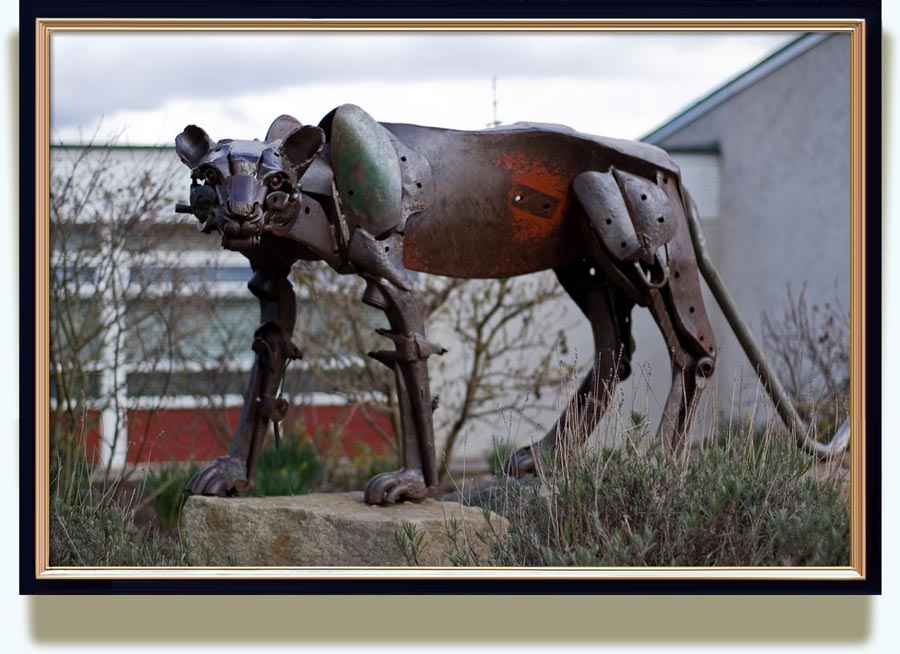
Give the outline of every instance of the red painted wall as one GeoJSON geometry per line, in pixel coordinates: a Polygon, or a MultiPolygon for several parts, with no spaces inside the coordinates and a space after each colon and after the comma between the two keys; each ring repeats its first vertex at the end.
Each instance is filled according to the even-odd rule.
{"type": "MultiPolygon", "coordinates": [[[[226,453],[239,419],[241,408],[218,409],[179,409],[129,410],[127,414],[129,442],[126,461],[131,464],[207,461],[226,453]]],[[[385,454],[393,445],[393,433],[388,411],[376,405],[344,405],[340,406],[304,406],[292,408],[281,425],[282,436],[305,435],[318,444],[324,453],[329,450],[332,456],[348,456],[354,454],[362,445],[374,454],[385,454]],[[339,433],[338,441],[332,449],[332,433],[339,433]]],[[[79,431],[89,461],[98,462],[100,454],[100,411],[87,411],[82,419],[84,424],[79,431]]]]}
{"type": "MultiPolygon", "coordinates": [[[[220,410],[191,409],[132,410],[128,412],[129,438],[127,462],[131,464],[170,462],[206,461],[226,453],[240,415],[240,407],[220,410]]],[[[382,408],[369,405],[348,405],[344,406],[305,406],[292,409],[281,425],[282,434],[286,436],[306,434],[326,450],[331,441],[328,432],[333,429],[340,434],[334,456],[351,455],[361,443],[374,453],[383,454],[391,449],[392,430],[389,414],[382,408]]]]}
{"type": "MultiPolygon", "coordinates": [[[[125,460],[130,464],[208,461],[226,453],[241,414],[239,407],[225,409],[183,409],[129,410],[127,414],[128,426],[128,454],[125,460]]],[[[375,454],[386,454],[393,446],[393,433],[388,412],[382,407],[361,404],[340,406],[311,406],[293,407],[281,424],[282,436],[288,436],[304,434],[318,444],[323,453],[328,449],[333,456],[351,456],[362,446],[375,454]],[[333,434],[338,434],[336,443],[333,434]]],[[[79,436],[83,440],[88,460],[94,464],[100,461],[100,411],[86,411],[81,419],[84,424],[79,430],[79,436]]],[[[51,428],[55,417],[51,415],[51,428]]]]}
{"type": "MultiPolygon", "coordinates": [[[[99,411],[92,410],[88,410],[75,420],[79,423],[76,433],[76,438],[80,440],[84,447],[87,460],[92,464],[98,462],[100,453],[100,425],[101,415],[99,411]]],[[[54,430],[56,426],[56,420],[62,418],[62,424],[66,425],[68,421],[65,415],[60,416],[51,410],[50,419],[50,429],[54,430]]]]}

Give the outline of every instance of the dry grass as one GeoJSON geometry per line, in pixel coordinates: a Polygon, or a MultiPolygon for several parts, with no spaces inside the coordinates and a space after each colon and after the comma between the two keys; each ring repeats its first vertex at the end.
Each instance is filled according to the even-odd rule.
{"type": "Polygon", "coordinates": [[[186,565],[184,551],[178,541],[154,529],[139,526],[135,521],[135,513],[139,506],[139,491],[122,492],[123,484],[113,482],[102,488],[90,482],[90,466],[82,457],[65,482],[61,483],[56,470],[51,471],[50,528],[50,566],[114,567],[129,566],[145,567],[186,565]]]}
{"type": "Polygon", "coordinates": [[[849,565],[849,510],[844,469],[839,463],[817,464],[798,449],[772,425],[758,433],[746,426],[723,431],[718,439],[693,449],[688,456],[673,456],[645,437],[628,439],[622,444],[610,447],[591,446],[565,452],[547,467],[541,483],[525,484],[507,479],[499,481],[489,504],[511,521],[508,535],[482,534],[492,551],[488,558],[478,557],[462,542],[449,557],[461,565],[504,566],[836,566],[849,565]]]}

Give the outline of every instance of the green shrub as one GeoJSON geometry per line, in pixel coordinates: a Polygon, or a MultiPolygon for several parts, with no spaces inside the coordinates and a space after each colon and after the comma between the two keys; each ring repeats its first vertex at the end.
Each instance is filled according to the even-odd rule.
{"type": "Polygon", "coordinates": [[[149,471],[144,478],[144,503],[153,507],[156,512],[160,527],[164,529],[175,527],[178,523],[184,503],[187,497],[185,487],[189,480],[199,471],[199,467],[195,465],[187,466],[172,464],[149,471]]]}
{"type": "Polygon", "coordinates": [[[516,451],[514,447],[508,443],[499,442],[495,442],[488,456],[488,466],[491,474],[495,477],[500,477],[503,473],[503,465],[512,455],[516,451]]]}
{"type": "Polygon", "coordinates": [[[396,453],[379,454],[375,452],[371,446],[363,442],[354,443],[353,451],[349,462],[350,466],[356,470],[356,476],[359,482],[357,485],[363,485],[370,479],[376,475],[394,470],[397,466],[397,458],[396,453]]]}
{"type": "Polygon", "coordinates": [[[323,461],[315,445],[301,436],[285,437],[278,445],[270,444],[261,453],[255,477],[254,495],[266,496],[301,495],[317,489],[323,471],[323,461]]]}
{"type": "MultiPolygon", "coordinates": [[[[506,538],[488,533],[485,540],[492,546],[490,560],[476,561],[476,565],[509,566],[849,566],[849,507],[837,481],[817,481],[807,474],[812,461],[783,439],[771,435],[755,440],[727,439],[695,451],[685,460],[666,454],[655,444],[646,451],[635,444],[569,453],[565,468],[557,467],[544,483],[526,485],[508,479],[500,482],[500,510],[511,522],[506,538]]],[[[472,561],[471,552],[449,552],[451,560],[472,561]]]]}
{"type": "Polygon", "coordinates": [[[341,458],[335,455],[328,461],[327,469],[323,483],[324,489],[328,492],[335,492],[358,491],[364,488],[369,479],[381,473],[397,469],[396,453],[382,454],[376,453],[371,446],[363,442],[355,442],[348,456],[341,458]]]}

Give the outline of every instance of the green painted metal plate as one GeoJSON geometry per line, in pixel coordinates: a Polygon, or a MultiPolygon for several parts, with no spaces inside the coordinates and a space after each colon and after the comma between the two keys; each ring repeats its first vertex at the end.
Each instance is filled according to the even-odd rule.
{"type": "Polygon", "coordinates": [[[401,208],[402,185],[400,165],[386,130],[362,109],[353,105],[343,105],[336,110],[331,129],[331,157],[336,183],[347,220],[350,226],[360,226],[377,236],[402,223],[403,219],[401,208]]]}

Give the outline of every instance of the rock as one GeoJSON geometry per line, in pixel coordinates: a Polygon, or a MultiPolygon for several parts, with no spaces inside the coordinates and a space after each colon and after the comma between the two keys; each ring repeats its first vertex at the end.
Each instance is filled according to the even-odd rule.
{"type": "Polygon", "coordinates": [[[510,498],[516,497],[534,488],[539,492],[543,491],[542,481],[536,477],[530,477],[522,480],[518,480],[508,477],[502,477],[498,479],[491,479],[465,489],[452,491],[443,495],[441,499],[445,502],[460,503],[468,507],[477,507],[487,509],[504,517],[508,510],[516,510],[516,501],[510,506],[510,498]]]}
{"type": "Polygon", "coordinates": [[[477,565],[490,550],[477,533],[505,535],[508,525],[506,519],[491,513],[490,527],[482,510],[454,503],[429,500],[422,503],[405,503],[389,506],[364,505],[362,492],[278,497],[236,497],[228,498],[193,496],[186,501],[182,516],[182,531],[191,565],[216,566],[362,566],[369,567],[410,565],[401,545],[405,525],[412,525],[419,540],[417,564],[427,566],[452,566],[448,551],[453,551],[450,535],[454,521],[460,527],[457,542],[467,544],[473,555],[468,564],[477,565]]]}

